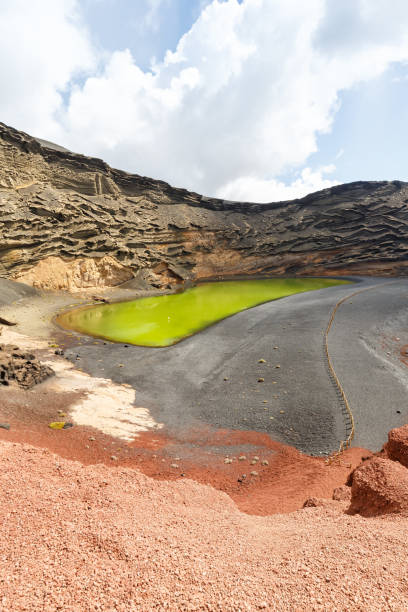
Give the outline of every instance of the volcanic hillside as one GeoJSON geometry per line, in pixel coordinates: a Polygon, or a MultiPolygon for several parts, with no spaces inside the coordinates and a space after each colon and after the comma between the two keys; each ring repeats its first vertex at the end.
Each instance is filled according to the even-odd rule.
{"type": "Polygon", "coordinates": [[[408,182],[357,182],[327,189],[297,200],[265,204],[219,200],[172,187],[166,183],[113,169],[101,160],[73,153],[15,130],[0,123],[0,275],[43,287],[72,289],[97,286],[112,286],[131,280],[135,287],[167,287],[182,281],[241,274],[302,275],[349,274],[402,275],[408,269],[408,182]]]}

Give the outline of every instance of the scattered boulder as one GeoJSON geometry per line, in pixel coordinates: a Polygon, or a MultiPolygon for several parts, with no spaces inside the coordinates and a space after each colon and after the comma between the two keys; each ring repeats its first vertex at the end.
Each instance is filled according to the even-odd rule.
{"type": "Polygon", "coordinates": [[[364,516],[375,516],[384,514],[408,511],[408,470],[400,464],[389,459],[379,457],[375,457],[357,468],[353,473],[351,492],[351,503],[348,512],[352,514],[358,513],[364,516]]]}
{"type": "Polygon", "coordinates": [[[407,468],[408,468],[408,424],[401,427],[392,429],[388,434],[388,442],[385,446],[387,456],[394,461],[397,461],[407,468]]]}
{"type": "Polygon", "coordinates": [[[53,370],[49,367],[44,365],[31,353],[21,350],[17,347],[4,345],[0,345],[0,385],[5,385],[16,384],[23,388],[28,389],[41,382],[50,376],[54,374],[53,370]]]}

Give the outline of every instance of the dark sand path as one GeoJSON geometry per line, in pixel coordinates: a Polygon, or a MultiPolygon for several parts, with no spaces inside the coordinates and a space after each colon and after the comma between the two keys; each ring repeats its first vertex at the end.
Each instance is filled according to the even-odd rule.
{"type": "Polygon", "coordinates": [[[215,428],[247,430],[267,433],[275,440],[292,445],[309,454],[325,454],[337,449],[340,440],[345,438],[345,423],[338,395],[329,377],[323,351],[323,334],[332,308],[342,297],[370,286],[372,290],[363,292],[341,306],[330,334],[329,345],[335,368],[350,401],[356,424],[356,434],[353,445],[377,450],[384,444],[388,430],[408,422],[408,369],[402,361],[401,348],[408,343],[408,279],[362,279],[359,284],[331,288],[293,296],[265,304],[231,317],[172,347],[156,349],[110,344],[96,346],[93,340],[82,339],[82,344],[70,348],[66,355],[92,375],[112,378],[115,382],[131,384],[136,390],[138,403],[148,408],[156,421],[163,423],[169,434],[183,438],[183,431],[208,426],[215,428]]]}
{"type": "Polygon", "coordinates": [[[29,286],[22,283],[17,283],[6,279],[0,278],[0,306],[9,305],[16,301],[22,298],[33,296],[37,294],[36,290],[29,286]]]}

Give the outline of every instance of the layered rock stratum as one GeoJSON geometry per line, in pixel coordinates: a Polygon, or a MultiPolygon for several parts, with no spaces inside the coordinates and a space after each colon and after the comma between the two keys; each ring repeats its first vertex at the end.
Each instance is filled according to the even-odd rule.
{"type": "Polygon", "coordinates": [[[143,286],[164,287],[185,281],[238,275],[335,275],[350,274],[403,275],[408,268],[408,182],[359,182],[333,187],[296,200],[263,204],[214,199],[171,186],[164,182],[113,169],[101,160],[73,153],[25,134],[0,123],[0,275],[45,288],[70,289],[112,286],[134,279],[133,284],[143,286]]]}

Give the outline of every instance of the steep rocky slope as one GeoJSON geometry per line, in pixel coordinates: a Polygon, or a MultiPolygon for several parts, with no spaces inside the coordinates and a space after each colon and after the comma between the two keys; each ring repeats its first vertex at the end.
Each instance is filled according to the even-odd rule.
{"type": "Polygon", "coordinates": [[[164,286],[185,280],[237,274],[310,275],[357,273],[381,275],[404,274],[407,269],[408,239],[408,182],[359,182],[338,186],[292,201],[264,204],[228,201],[209,198],[151,179],[113,169],[101,160],[71,153],[6,126],[0,123],[0,275],[45,287],[76,288],[119,284],[136,277],[136,282],[153,286],[164,286]]]}

